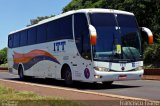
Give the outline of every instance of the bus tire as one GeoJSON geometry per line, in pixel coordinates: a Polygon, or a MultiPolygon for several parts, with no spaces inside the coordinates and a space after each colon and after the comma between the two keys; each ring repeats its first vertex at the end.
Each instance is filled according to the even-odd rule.
{"type": "Polygon", "coordinates": [[[24,72],[22,71],[24,71],[21,65],[20,65],[18,69],[18,72],[20,80],[24,80],[25,79],[24,72]]]}
{"type": "Polygon", "coordinates": [[[32,77],[30,76],[26,76],[24,75],[24,71],[21,65],[20,65],[18,69],[18,72],[20,80],[23,80],[21,81],[32,79],[32,77]]]}
{"type": "Polygon", "coordinates": [[[72,85],[73,83],[72,79],[72,75],[70,67],[65,67],[64,70],[64,76],[65,84],[68,85],[72,85]]]}
{"type": "Polygon", "coordinates": [[[102,81],[103,85],[107,86],[111,86],[114,81],[105,81],[107,82],[103,82],[102,81]]]}

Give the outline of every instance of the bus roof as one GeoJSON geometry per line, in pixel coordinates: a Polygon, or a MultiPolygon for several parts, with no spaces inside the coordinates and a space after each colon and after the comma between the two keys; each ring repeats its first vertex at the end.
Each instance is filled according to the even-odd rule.
{"type": "Polygon", "coordinates": [[[86,9],[74,10],[70,11],[56,16],[43,20],[38,23],[34,25],[29,26],[19,30],[14,31],[9,33],[9,35],[14,33],[28,29],[42,24],[55,20],[63,17],[77,13],[88,13],[89,12],[94,13],[98,13],[96,12],[101,13],[111,13],[122,14],[131,15],[135,15],[133,13],[119,10],[109,9],[94,8],[88,8],[90,9],[86,9]]]}

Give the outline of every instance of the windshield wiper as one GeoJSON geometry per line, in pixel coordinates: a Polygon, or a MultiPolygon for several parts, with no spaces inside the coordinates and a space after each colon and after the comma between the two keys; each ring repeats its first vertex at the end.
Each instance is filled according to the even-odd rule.
{"type": "MultiPolygon", "coordinates": [[[[128,51],[130,51],[127,53],[127,50],[122,49],[122,53],[126,56],[126,58],[129,58],[130,60],[136,60],[136,58],[133,52],[130,47],[122,47],[122,48],[128,49],[128,51]],[[129,53],[129,52],[131,52],[129,53]],[[126,53],[127,53],[127,54],[126,53]]],[[[124,44],[127,45],[127,43],[124,41],[124,44]]]]}
{"type": "Polygon", "coordinates": [[[133,59],[136,60],[136,58],[133,53],[131,49],[130,48],[129,46],[128,48],[129,50],[133,59]]]}
{"type": "MultiPolygon", "coordinates": [[[[125,56],[126,57],[131,60],[130,56],[129,56],[124,52],[122,52],[125,56]]],[[[122,46],[122,48],[123,48],[123,47],[122,46]]]]}

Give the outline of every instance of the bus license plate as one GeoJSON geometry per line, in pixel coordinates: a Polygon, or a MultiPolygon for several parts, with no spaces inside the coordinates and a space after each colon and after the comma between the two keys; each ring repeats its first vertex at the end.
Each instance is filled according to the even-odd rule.
{"type": "Polygon", "coordinates": [[[120,80],[124,80],[127,79],[127,75],[119,75],[118,79],[120,80]]]}

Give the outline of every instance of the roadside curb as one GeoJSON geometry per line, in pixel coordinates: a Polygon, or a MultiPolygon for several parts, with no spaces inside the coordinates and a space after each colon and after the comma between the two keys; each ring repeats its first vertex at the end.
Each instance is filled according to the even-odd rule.
{"type": "Polygon", "coordinates": [[[4,67],[0,67],[0,72],[8,72],[8,68],[4,67]]]}
{"type": "Polygon", "coordinates": [[[22,84],[27,85],[40,87],[47,88],[55,89],[60,90],[69,91],[81,93],[95,95],[107,97],[115,98],[127,100],[131,100],[136,101],[134,100],[141,101],[146,101],[153,102],[157,102],[159,101],[155,101],[147,99],[133,97],[125,96],[117,95],[113,94],[109,94],[99,93],[88,91],[83,91],[70,88],[57,87],[53,86],[45,85],[37,84],[26,82],[13,81],[9,80],[0,79],[0,81],[14,83],[18,84],[22,84]]]}

